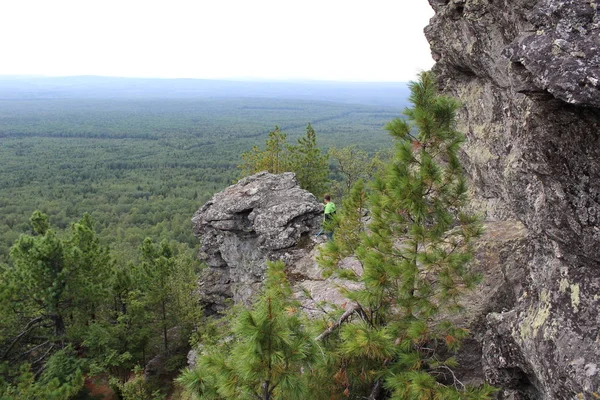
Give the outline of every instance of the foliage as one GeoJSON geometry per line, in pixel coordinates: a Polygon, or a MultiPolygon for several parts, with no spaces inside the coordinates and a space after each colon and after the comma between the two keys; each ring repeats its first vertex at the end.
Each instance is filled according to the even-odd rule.
{"type": "Polygon", "coordinates": [[[76,335],[80,328],[95,320],[100,303],[107,293],[106,280],[112,264],[107,249],[101,246],[93,229],[93,221],[88,214],[72,226],[68,236],[62,239],[54,230],[50,229],[47,216],[36,211],[31,219],[35,235],[22,235],[11,249],[12,266],[8,266],[3,269],[1,286],[2,302],[11,302],[11,311],[18,316],[16,336],[4,350],[1,359],[12,359],[17,344],[31,336],[37,337],[32,344],[38,345],[50,354],[52,350],[61,349],[67,340],[67,335],[76,335]]]}
{"type": "Polygon", "coordinates": [[[297,303],[291,299],[291,290],[285,275],[283,262],[276,262],[269,265],[264,289],[252,309],[243,309],[237,315],[231,329],[231,336],[216,345],[204,348],[204,354],[199,357],[197,367],[184,373],[179,380],[189,393],[200,399],[241,399],[254,398],[266,400],[271,399],[305,399],[309,397],[306,380],[310,379],[310,371],[319,354],[310,333],[306,330],[307,322],[299,311],[297,303]]]}
{"type": "MultiPolygon", "coordinates": [[[[106,247],[101,246],[93,228],[93,221],[88,214],[72,225],[68,233],[62,236],[51,228],[46,215],[36,210],[31,217],[33,235],[21,235],[11,250],[12,265],[4,268],[1,273],[0,286],[0,302],[11,305],[0,312],[2,339],[0,343],[0,360],[9,362],[22,368],[21,372],[12,378],[10,386],[15,396],[27,397],[31,393],[47,393],[42,398],[67,398],[77,392],[83,384],[82,371],[84,367],[73,348],[81,344],[89,327],[95,325],[102,317],[108,292],[107,282],[113,263],[106,247]]],[[[13,372],[18,368],[10,368],[13,372]]]]}
{"type": "MultiPolygon", "coordinates": [[[[334,226],[330,227],[335,233],[332,240],[328,240],[321,250],[317,258],[326,276],[330,275],[336,268],[339,261],[346,257],[353,255],[360,244],[361,236],[365,231],[366,227],[366,216],[368,212],[367,193],[366,185],[362,180],[358,180],[351,189],[350,192],[343,201],[343,206],[330,223],[334,226]]],[[[357,278],[354,273],[348,270],[339,270],[336,272],[346,278],[355,279],[357,278]]]]}
{"type": "Polygon", "coordinates": [[[321,150],[317,147],[316,133],[309,122],[306,128],[306,135],[298,139],[298,144],[289,147],[290,157],[290,169],[296,173],[296,177],[301,187],[319,197],[326,192],[329,176],[328,154],[322,154],[321,150]]]}
{"type": "Polygon", "coordinates": [[[75,395],[82,389],[84,381],[81,367],[83,363],[77,359],[71,347],[66,347],[50,357],[42,374],[37,380],[28,363],[22,364],[18,370],[9,382],[2,382],[0,379],[0,399],[5,400],[36,400],[40,399],[57,400],[66,400],[71,398],[75,395]]]}
{"type": "Polygon", "coordinates": [[[255,145],[251,151],[242,154],[243,163],[239,167],[244,177],[262,171],[266,171],[276,174],[287,172],[294,172],[301,187],[320,197],[325,191],[327,186],[329,173],[328,156],[317,147],[316,133],[309,122],[306,128],[306,135],[298,139],[297,145],[289,145],[286,140],[287,135],[277,126],[270,132],[265,144],[264,151],[255,145]]]}
{"type": "MultiPolygon", "coordinates": [[[[201,320],[201,309],[192,296],[195,285],[196,270],[192,255],[185,246],[170,245],[165,241],[155,246],[150,238],[146,240],[140,250],[142,261],[137,265],[130,264],[124,267],[114,262],[108,249],[100,245],[90,216],[86,214],[66,232],[57,232],[51,227],[47,215],[36,211],[31,218],[33,234],[21,236],[11,249],[12,265],[2,267],[0,285],[0,362],[10,362],[12,367],[0,372],[4,380],[3,389],[12,396],[26,398],[67,398],[81,389],[83,372],[94,375],[108,373],[122,383],[126,382],[130,371],[161,351],[185,350],[188,338],[197,322],[201,320]],[[175,326],[178,335],[166,335],[175,326]]],[[[173,354],[172,361],[182,359],[173,354]]]]}
{"type": "Polygon", "coordinates": [[[166,396],[161,393],[159,389],[154,389],[146,380],[143,369],[136,367],[134,371],[133,377],[124,383],[117,382],[116,384],[123,400],[163,400],[166,396]]]}
{"type": "Polygon", "coordinates": [[[382,172],[391,158],[391,152],[384,150],[380,150],[373,155],[355,145],[351,145],[344,148],[330,147],[328,153],[330,157],[334,162],[333,167],[334,181],[331,190],[335,198],[344,198],[350,191],[353,186],[360,180],[367,182],[371,181],[377,174],[382,172]]]}
{"type": "Polygon", "coordinates": [[[193,296],[195,288],[195,273],[191,259],[178,257],[173,248],[164,240],[156,246],[150,238],[146,238],[141,247],[142,262],[137,273],[139,281],[138,286],[144,295],[143,300],[147,308],[154,327],[159,328],[164,351],[169,352],[169,339],[168,330],[177,327],[184,333],[184,337],[189,337],[192,324],[201,318],[200,310],[193,296]]]}
{"type": "Polygon", "coordinates": [[[233,328],[213,344],[204,343],[197,367],[184,373],[180,380],[189,393],[200,399],[227,399],[242,398],[271,399],[306,398],[307,394],[316,399],[488,399],[495,390],[489,386],[465,387],[451,371],[457,364],[452,352],[457,350],[468,332],[449,321],[449,315],[460,310],[459,295],[474,286],[478,279],[467,268],[472,252],[472,240],[482,232],[477,218],[464,212],[467,190],[457,153],[463,137],[455,128],[455,112],[458,105],[454,100],[436,94],[433,75],[423,72],[419,81],[411,84],[413,107],[405,111],[408,120],[395,119],[386,126],[397,143],[394,158],[372,185],[369,199],[364,182],[358,180],[347,197],[335,225],[335,239],[326,245],[319,259],[328,273],[335,272],[338,261],[347,256],[355,256],[363,268],[362,275],[344,274],[361,282],[360,288],[344,291],[351,304],[321,320],[308,320],[301,317],[291,295],[281,264],[271,265],[265,291],[251,310],[244,310],[237,314],[233,328]],[[371,222],[365,227],[364,216],[367,206],[371,212],[371,222]]]}
{"type": "MultiPolygon", "coordinates": [[[[457,152],[464,137],[455,129],[455,112],[458,106],[455,100],[436,94],[434,78],[431,73],[422,73],[418,82],[411,83],[411,102],[415,105],[404,112],[408,120],[394,119],[386,127],[397,143],[395,157],[382,176],[375,181],[370,201],[372,221],[357,243],[356,238],[342,238],[329,247],[324,260],[347,254],[351,248],[365,270],[360,277],[364,289],[348,291],[346,296],[356,303],[362,317],[360,322],[344,324],[339,331],[340,373],[347,377],[348,389],[353,395],[395,399],[484,398],[492,392],[489,387],[465,390],[460,382],[442,379],[454,363],[453,358],[439,359],[445,350],[455,351],[469,332],[455,326],[445,318],[452,312],[460,310],[459,297],[464,290],[472,288],[478,279],[466,268],[472,254],[471,241],[482,232],[477,218],[464,212],[467,189],[457,152]]],[[[356,215],[349,214],[350,226],[356,225],[356,215]]],[[[325,263],[330,269],[333,263],[325,263]]]]}
{"type": "Polygon", "coordinates": [[[239,175],[240,154],[264,142],[265,134],[278,121],[292,143],[304,135],[307,121],[319,132],[319,145],[325,148],[342,143],[353,143],[371,153],[391,143],[380,127],[394,115],[395,108],[296,100],[239,98],[221,99],[171,99],[149,98],[92,99],[88,98],[56,99],[47,95],[43,98],[0,100],[0,222],[0,262],[9,263],[9,248],[22,233],[30,233],[29,216],[37,209],[49,216],[54,226],[63,230],[86,212],[92,215],[101,244],[110,246],[116,258],[124,263],[137,262],[138,248],[146,237],[183,243],[192,249],[198,244],[190,228],[190,216],[216,192],[228,186],[239,175]]]}
{"type": "Polygon", "coordinates": [[[390,109],[297,101],[233,99],[223,100],[99,100],[44,99],[0,101],[0,162],[0,206],[3,210],[0,230],[0,326],[0,393],[3,399],[67,399],[83,385],[83,373],[109,373],[125,398],[150,399],[163,395],[146,384],[139,368],[131,380],[128,373],[161,351],[170,352],[199,325],[205,326],[193,335],[204,348],[198,368],[185,372],[180,379],[189,394],[206,399],[260,398],[319,399],[489,398],[491,388],[464,388],[453,376],[454,358],[440,358],[438,350],[455,350],[468,332],[449,323],[444,317],[460,309],[459,295],[477,281],[469,272],[470,241],[481,232],[476,218],[464,213],[466,187],[456,153],[463,138],[454,128],[455,101],[436,94],[432,75],[425,73],[411,86],[413,107],[404,112],[408,120],[396,119],[386,126],[397,144],[393,161],[378,151],[390,142],[379,133],[381,122],[390,118],[390,109]],[[346,292],[352,304],[320,320],[308,321],[293,298],[281,263],[270,266],[265,289],[252,309],[240,311],[229,326],[226,320],[207,324],[191,295],[197,270],[191,259],[196,242],[189,229],[189,216],[215,192],[235,178],[239,154],[259,142],[273,121],[281,121],[288,136],[277,127],[269,136],[265,150],[256,147],[243,159],[264,169],[295,170],[301,185],[320,197],[324,190],[326,157],[317,146],[315,132],[309,124],[303,134],[306,119],[315,122],[323,147],[349,142],[350,147],[331,150],[335,198],[345,197],[335,222],[335,240],[327,244],[320,261],[332,273],[339,259],[353,254],[365,268],[362,277],[344,275],[361,281],[365,289],[346,292]],[[370,208],[373,222],[365,228],[364,208],[370,208]],[[92,212],[71,226],[69,222],[86,211],[92,212]],[[363,184],[377,174],[381,174],[373,185],[363,184]],[[287,145],[286,139],[297,139],[297,145],[287,145]],[[225,336],[215,335],[225,325],[225,336]],[[38,207],[28,222],[25,217],[38,207]]]}
{"type": "Polygon", "coordinates": [[[279,126],[275,126],[275,129],[269,132],[264,151],[255,145],[251,151],[242,154],[243,163],[240,168],[244,176],[253,174],[262,171],[267,171],[274,174],[279,174],[285,172],[290,171],[291,165],[288,146],[286,139],[287,135],[280,130],[279,126]]]}

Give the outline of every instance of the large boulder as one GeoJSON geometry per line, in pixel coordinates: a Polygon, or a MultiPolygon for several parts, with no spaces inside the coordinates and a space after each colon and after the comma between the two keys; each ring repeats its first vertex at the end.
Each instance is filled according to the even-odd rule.
{"type": "Polygon", "coordinates": [[[282,260],[288,265],[292,265],[299,260],[314,264],[314,259],[310,255],[315,245],[312,235],[317,232],[321,224],[323,207],[312,194],[300,188],[293,173],[274,174],[262,172],[246,178],[218,193],[196,212],[192,220],[195,226],[194,232],[202,241],[200,257],[209,267],[204,270],[200,280],[200,293],[208,311],[219,311],[228,306],[231,302],[247,304],[260,287],[265,276],[266,261],[282,260]]]}
{"type": "Polygon", "coordinates": [[[503,389],[499,397],[515,399],[551,399],[596,398],[600,385],[600,273],[600,84],[600,4],[594,0],[428,0],[436,13],[425,30],[436,62],[434,69],[445,92],[458,98],[464,106],[459,115],[459,129],[468,135],[463,160],[474,187],[475,206],[489,220],[519,220],[528,231],[528,254],[517,267],[512,296],[516,301],[486,315],[480,342],[483,347],[482,370],[489,382],[503,389]]]}

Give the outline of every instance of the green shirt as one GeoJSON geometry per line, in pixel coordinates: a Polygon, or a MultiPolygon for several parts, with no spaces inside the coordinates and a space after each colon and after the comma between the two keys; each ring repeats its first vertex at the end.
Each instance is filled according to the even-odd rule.
{"type": "Polygon", "coordinates": [[[330,201],[325,206],[324,210],[324,214],[332,214],[336,212],[336,207],[334,203],[330,201]]]}

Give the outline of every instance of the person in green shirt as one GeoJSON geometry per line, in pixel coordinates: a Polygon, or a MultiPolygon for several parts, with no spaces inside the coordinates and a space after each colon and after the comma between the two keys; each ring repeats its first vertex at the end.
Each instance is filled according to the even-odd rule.
{"type": "Polygon", "coordinates": [[[331,200],[331,199],[330,195],[326,194],[324,197],[324,201],[325,205],[324,211],[325,219],[328,220],[332,218],[333,214],[335,214],[336,210],[336,206],[335,205],[331,200]]]}
{"type": "Polygon", "coordinates": [[[324,217],[323,226],[319,233],[316,234],[317,237],[324,233],[328,240],[332,240],[333,230],[326,229],[326,225],[333,217],[336,211],[335,203],[332,202],[329,194],[324,195],[324,201],[325,205],[324,210],[324,217]]]}

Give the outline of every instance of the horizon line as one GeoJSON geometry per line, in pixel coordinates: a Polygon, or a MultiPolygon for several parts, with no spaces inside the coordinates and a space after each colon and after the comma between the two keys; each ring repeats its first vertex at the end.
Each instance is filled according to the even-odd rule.
{"type": "Polygon", "coordinates": [[[173,81],[178,80],[213,81],[242,82],[295,82],[318,83],[354,83],[358,84],[365,83],[398,83],[407,83],[410,81],[376,80],[341,80],[310,78],[270,78],[248,77],[230,77],[212,78],[190,77],[155,77],[133,76],[107,75],[82,74],[76,75],[54,75],[32,74],[0,74],[0,78],[35,79],[68,78],[102,78],[125,79],[136,79],[173,81]]]}

